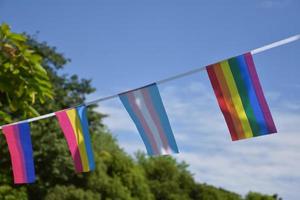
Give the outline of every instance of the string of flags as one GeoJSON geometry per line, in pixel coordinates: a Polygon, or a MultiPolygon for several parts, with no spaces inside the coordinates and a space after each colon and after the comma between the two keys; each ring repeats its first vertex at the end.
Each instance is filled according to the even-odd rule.
{"type": "Polygon", "coordinates": [[[230,133],[232,141],[270,134],[277,132],[273,119],[262,89],[255,67],[252,54],[257,53],[298,40],[300,35],[297,35],[292,37],[273,43],[244,54],[198,69],[185,73],[154,83],[139,88],[96,100],[76,107],[59,111],[35,118],[2,126],[1,128],[5,136],[10,154],[14,180],[15,184],[33,183],[35,180],[35,175],[33,153],[30,134],[30,127],[29,122],[54,116],[56,116],[67,143],[71,156],[73,160],[76,172],[88,172],[95,169],[95,165],[87,117],[86,107],[94,103],[116,97],[118,97],[134,123],[145,145],[148,155],[167,155],[179,152],[173,132],[157,86],[157,84],[168,81],[200,71],[206,70],[219,105],[224,117],[230,133]]]}

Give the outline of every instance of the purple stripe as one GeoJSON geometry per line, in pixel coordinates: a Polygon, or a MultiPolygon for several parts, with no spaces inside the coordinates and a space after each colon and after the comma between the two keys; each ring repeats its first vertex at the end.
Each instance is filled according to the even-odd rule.
{"type": "Polygon", "coordinates": [[[25,183],[29,182],[28,181],[27,172],[25,156],[23,147],[22,146],[20,134],[23,134],[20,131],[19,127],[18,125],[14,125],[13,130],[14,128],[14,137],[16,141],[16,144],[20,154],[20,156],[22,160],[23,166],[22,165],[24,180],[25,183]]]}
{"type": "Polygon", "coordinates": [[[144,101],[145,99],[145,104],[151,116],[151,117],[155,124],[159,133],[160,138],[167,153],[172,153],[170,152],[169,151],[169,145],[166,137],[161,125],[162,125],[158,116],[158,114],[154,108],[152,99],[150,98],[149,91],[146,89],[142,89],[141,92],[143,95],[144,101]]]}
{"type": "Polygon", "coordinates": [[[154,152],[154,154],[160,154],[160,152],[155,141],[153,134],[150,129],[148,125],[141,112],[136,103],[136,98],[134,97],[132,92],[128,92],[130,93],[126,94],[127,97],[132,108],[132,109],[135,113],[139,119],[145,131],[145,132],[149,139],[151,145],[154,152]]]}
{"type": "Polygon", "coordinates": [[[270,133],[276,133],[277,131],[270,111],[263,92],[258,76],[256,71],[253,59],[251,53],[247,53],[244,55],[246,61],[251,78],[254,85],[255,91],[264,115],[265,121],[266,121],[269,132],[270,133]]]}

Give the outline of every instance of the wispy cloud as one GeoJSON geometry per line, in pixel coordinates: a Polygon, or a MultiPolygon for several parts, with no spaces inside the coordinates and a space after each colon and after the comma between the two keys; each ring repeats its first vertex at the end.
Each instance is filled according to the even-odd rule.
{"type": "Polygon", "coordinates": [[[136,131],[135,127],[133,123],[130,119],[129,116],[126,111],[118,100],[119,99],[114,99],[114,100],[103,102],[97,109],[99,112],[104,113],[108,115],[108,117],[104,118],[104,122],[112,132],[134,132],[136,131]]]}
{"type": "MultiPolygon", "coordinates": [[[[296,101],[284,101],[279,104],[273,114],[279,133],[272,136],[265,136],[237,142],[231,142],[228,131],[223,118],[210,88],[198,83],[198,91],[193,90],[195,83],[183,87],[187,94],[177,93],[183,89],[177,86],[177,90],[171,90],[167,88],[161,92],[167,104],[166,109],[172,111],[169,115],[173,122],[175,135],[180,134],[185,135],[184,140],[178,140],[178,143],[181,147],[182,153],[175,157],[181,160],[185,160],[190,163],[191,169],[195,174],[197,180],[224,187],[234,191],[246,193],[250,190],[260,191],[267,193],[278,193],[288,199],[296,199],[298,194],[290,192],[294,189],[300,187],[300,172],[297,170],[300,166],[300,138],[299,134],[300,128],[296,127],[300,120],[298,105],[296,101]]],[[[278,101],[279,92],[271,92],[268,98],[278,101]]]]}
{"type": "MultiPolygon", "coordinates": [[[[279,102],[275,109],[272,109],[275,122],[280,133],[270,136],[266,136],[235,142],[231,142],[230,136],[224,120],[218,106],[212,90],[207,84],[205,85],[200,82],[184,84],[173,86],[160,87],[162,97],[181,153],[173,156],[180,160],[184,160],[190,164],[190,168],[198,181],[220,186],[244,194],[250,190],[259,191],[265,193],[278,193],[286,199],[297,199],[297,190],[300,186],[300,154],[298,153],[300,149],[300,137],[299,133],[300,129],[297,125],[300,121],[299,108],[297,102],[293,100],[281,102],[280,93],[276,92],[269,92],[268,99],[279,102]]],[[[138,150],[145,150],[142,142],[133,123],[119,101],[112,101],[101,105],[99,110],[110,115],[105,122],[112,131],[117,134],[120,144],[127,152],[132,153],[138,150]]]]}
{"type": "Polygon", "coordinates": [[[259,5],[264,8],[282,7],[284,7],[290,4],[291,2],[291,0],[263,0],[259,2],[259,5]]]}

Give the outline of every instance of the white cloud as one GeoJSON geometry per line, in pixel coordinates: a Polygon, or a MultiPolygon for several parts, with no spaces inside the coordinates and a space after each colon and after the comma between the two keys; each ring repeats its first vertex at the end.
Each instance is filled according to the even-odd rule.
{"type": "MultiPolygon", "coordinates": [[[[300,186],[300,138],[298,125],[300,121],[299,107],[296,101],[289,101],[281,102],[280,93],[276,92],[271,92],[268,94],[274,94],[270,100],[276,101],[276,109],[272,109],[273,116],[278,129],[279,133],[270,136],[266,136],[245,140],[235,142],[231,142],[230,136],[224,120],[212,90],[209,85],[198,83],[189,83],[173,86],[160,87],[162,97],[181,153],[174,156],[180,160],[184,160],[190,164],[190,168],[199,182],[205,182],[244,194],[250,190],[257,191],[264,193],[277,193],[285,199],[297,199],[297,190],[300,186]]],[[[111,116],[104,121],[112,131],[117,134],[120,144],[127,152],[132,153],[138,150],[146,151],[133,123],[120,102],[108,102],[100,105],[100,111],[107,113],[111,116]]]]}
{"type": "Polygon", "coordinates": [[[112,132],[136,132],[135,126],[134,125],[125,109],[123,107],[121,103],[118,99],[114,99],[116,100],[106,101],[102,103],[101,103],[97,110],[98,111],[102,113],[108,114],[108,117],[104,118],[104,122],[112,132]]]}
{"type": "Polygon", "coordinates": [[[291,190],[300,187],[300,154],[298,153],[300,149],[300,137],[298,134],[300,129],[296,126],[300,121],[300,117],[298,114],[298,108],[293,102],[283,103],[277,108],[273,115],[280,133],[269,136],[260,137],[242,141],[234,142],[230,141],[229,134],[223,118],[219,109],[216,109],[217,104],[212,93],[204,89],[197,94],[187,89],[192,97],[187,100],[186,96],[177,93],[182,89],[178,88],[177,92],[171,93],[162,93],[166,102],[169,103],[165,106],[170,110],[179,109],[169,114],[172,119],[175,134],[178,134],[177,130],[184,131],[180,133],[185,135],[184,140],[178,140],[178,143],[181,147],[182,153],[175,157],[181,160],[186,160],[190,165],[191,170],[195,173],[197,180],[211,184],[220,186],[234,191],[246,193],[250,190],[258,191],[266,193],[278,193],[288,199],[295,199],[298,194],[292,194],[291,190]]]}
{"type": "Polygon", "coordinates": [[[259,5],[264,8],[282,7],[289,5],[291,2],[291,0],[263,0],[262,2],[261,0],[259,5]]]}

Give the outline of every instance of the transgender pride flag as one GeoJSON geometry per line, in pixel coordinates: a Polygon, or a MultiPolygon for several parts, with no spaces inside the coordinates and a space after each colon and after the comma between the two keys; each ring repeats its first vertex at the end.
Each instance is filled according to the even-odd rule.
{"type": "Polygon", "coordinates": [[[157,87],[156,83],[144,87],[124,93],[119,94],[120,99],[130,116],[134,122],[141,136],[146,147],[147,151],[149,155],[161,155],[174,153],[178,153],[177,145],[165,110],[157,87]]]}

